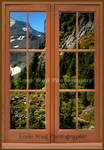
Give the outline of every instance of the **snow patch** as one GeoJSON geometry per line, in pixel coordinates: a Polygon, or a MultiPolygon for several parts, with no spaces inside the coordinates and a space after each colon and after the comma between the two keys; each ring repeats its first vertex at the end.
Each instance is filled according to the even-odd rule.
{"type": "Polygon", "coordinates": [[[40,35],[36,35],[39,37],[41,37],[41,34],[38,34],[40,35]]]}
{"type": "Polygon", "coordinates": [[[12,27],[16,22],[13,18],[10,18],[10,27],[12,27]]]}
{"type": "Polygon", "coordinates": [[[17,39],[11,39],[10,42],[12,42],[16,40],[17,39]]]}
{"type": "Polygon", "coordinates": [[[14,36],[9,37],[12,38],[14,38],[14,36]]]}
{"type": "Polygon", "coordinates": [[[18,48],[20,46],[18,45],[14,46],[12,47],[14,48],[18,48]]]}
{"type": "Polygon", "coordinates": [[[16,67],[12,67],[10,66],[11,77],[12,76],[13,76],[21,72],[21,68],[17,66],[16,67]]]}
{"type": "Polygon", "coordinates": [[[23,40],[25,36],[19,36],[21,37],[17,38],[17,40],[23,40]]]}
{"type": "MultiPolygon", "coordinates": [[[[23,27],[22,30],[26,32],[27,31],[27,27],[23,27]]],[[[31,28],[29,28],[29,32],[32,32],[31,28]]]]}
{"type": "Polygon", "coordinates": [[[27,31],[27,28],[25,27],[22,28],[23,31],[27,31]]]}

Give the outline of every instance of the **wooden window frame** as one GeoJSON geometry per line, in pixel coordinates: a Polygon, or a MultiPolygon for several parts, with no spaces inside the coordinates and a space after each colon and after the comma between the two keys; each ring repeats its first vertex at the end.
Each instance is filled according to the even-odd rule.
{"type": "Polygon", "coordinates": [[[23,4],[25,5],[11,5],[6,7],[6,21],[7,19],[6,26],[7,24],[6,33],[6,69],[7,67],[5,75],[6,81],[5,88],[7,88],[6,99],[6,100],[10,97],[9,93],[12,92],[25,92],[27,93],[27,129],[20,129],[16,130],[14,129],[10,129],[10,116],[9,118],[10,110],[10,105],[9,101],[6,101],[5,103],[6,107],[5,115],[6,121],[5,136],[5,140],[9,142],[16,142],[21,143],[21,141],[24,142],[28,142],[28,138],[24,138],[25,136],[29,136],[27,135],[31,134],[30,142],[31,142],[35,141],[36,143],[40,142],[45,143],[50,141],[50,130],[49,125],[50,127],[50,122],[49,113],[50,105],[48,100],[50,95],[50,85],[49,87],[50,82],[46,82],[46,90],[40,89],[42,90],[33,90],[29,89],[29,52],[34,53],[39,53],[43,52],[46,53],[46,70],[47,68],[46,75],[46,79],[50,79],[49,74],[50,70],[49,66],[50,66],[49,56],[50,57],[49,51],[50,39],[49,34],[50,36],[49,27],[49,21],[48,21],[50,17],[49,10],[50,9],[49,5],[41,5],[41,6],[37,4],[38,5],[27,5],[23,4]],[[34,12],[38,11],[43,12],[43,11],[47,13],[46,18],[46,39],[46,50],[29,50],[29,35],[28,30],[29,26],[28,19],[28,12],[32,12],[34,9],[34,12]],[[14,12],[13,11],[19,12],[19,11],[23,12],[27,12],[27,45],[26,49],[22,50],[16,49],[10,49],[9,38],[10,37],[9,28],[10,12],[14,12]],[[10,89],[10,76],[8,72],[10,72],[9,67],[10,65],[10,52],[14,53],[17,52],[26,52],[27,55],[26,56],[27,61],[26,65],[27,71],[27,86],[25,90],[18,90],[10,89]],[[32,130],[28,128],[29,127],[28,122],[29,124],[29,92],[46,92],[46,129],[32,129],[32,130]],[[24,137],[23,138],[23,133],[24,135],[24,137]],[[41,137],[38,136],[41,135],[41,137]],[[31,137],[34,136],[34,138],[31,137]],[[33,135],[35,134],[36,136],[33,135]],[[18,138],[19,137],[21,138],[18,138]]]}
{"type": "MultiPolygon", "coordinates": [[[[30,149],[47,149],[51,148],[51,149],[55,148],[60,149],[66,148],[64,149],[75,148],[79,148],[83,149],[84,148],[101,149],[102,147],[102,142],[103,138],[102,131],[103,126],[102,111],[102,102],[103,104],[102,97],[103,93],[102,78],[103,69],[102,62],[102,58],[103,54],[102,49],[103,51],[102,44],[102,30],[103,32],[102,26],[103,22],[103,18],[102,11],[103,13],[102,7],[102,3],[100,2],[3,2],[2,5],[2,107],[2,148],[5,149],[21,148],[30,149]],[[7,93],[5,96],[5,90],[8,91],[8,86],[6,86],[5,78],[6,79],[10,78],[5,74],[10,70],[6,70],[4,66],[8,65],[6,59],[6,57],[8,61],[8,55],[6,51],[8,51],[5,49],[9,49],[8,44],[6,45],[5,43],[6,39],[9,44],[9,42],[7,38],[8,34],[6,31],[7,24],[9,29],[9,25],[10,24],[6,23],[6,19],[5,17],[9,15],[6,13],[6,9],[8,5],[13,11],[13,5],[15,5],[14,10],[18,12],[18,6],[21,6],[22,10],[27,12],[27,9],[30,4],[34,12],[34,5],[38,5],[41,10],[44,11],[41,6],[45,5],[50,6],[50,12],[48,16],[48,19],[50,19],[50,25],[49,22],[47,28],[48,32],[48,40],[49,38],[51,39],[47,42],[48,44],[48,48],[51,51],[47,51],[48,55],[48,61],[50,62],[47,66],[48,70],[49,69],[47,77],[49,77],[50,81],[48,85],[49,90],[47,96],[48,94],[48,98],[51,98],[47,109],[48,111],[50,107],[50,115],[51,119],[49,125],[50,123],[50,129],[48,128],[50,134],[52,135],[57,134],[57,119],[56,115],[58,111],[56,106],[55,109],[56,113],[52,108],[55,106],[53,105],[58,106],[58,104],[56,100],[58,96],[59,91],[58,90],[58,85],[56,81],[55,83],[54,77],[57,78],[58,76],[55,65],[57,66],[58,64],[58,53],[59,48],[57,47],[58,45],[58,36],[59,36],[57,28],[58,22],[56,22],[58,13],[55,14],[54,12],[57,12],[60,6],[61,10],[64,10],[64,6],[66,7],[69,5],[74,5],[78,6],[75,11],[80,11],[80,7],[81,7],[86,4],[86,11],[89,11],[90,9],[88,5],[99,7],[96,9],[100,9],[98,11],[97,17],[99,18],[99,14],[101,16],[98,24],[99,24],[100,28],[99,31],[100,31],[98,36],[96,36],[96,37],[99,42],[97,49],[100,49],[100,52],[97,54],[99,57],[97,65],[98,68],[100,66],[99,70],[99,74],[98,76],[100,80],[99,86],[100,90],[98,95],[100,96],[99,111],[100,118],[101,119],[97,120],[99,123],[100,130],[99,128],[99,139],[95,140],[95,142],[91,141],[90,143],[86,140],[80,143],[61,143],[64,141],[55,141],[59,143],[55,143],[54,136],[51,136],[49,140],[51,143],[44,143],[39,144],[35,143],[25,143],[25,139],[23,143],[18,142],[12,142],[13,139],[10,139],[10,137],[8,137],[8,141],[4,138],[8,135],[5,135],[5,131],[6,127],[5,122],[6,122],[5,117],[5,109],[8,113],[5,106],[5,101],[8,96],[7,93]],[[26,8],[22,7],[26,4],[26,8]],[[55,30],[56,28],[56,33],[54,32],[55,30]],[[51,109],[50,106],[50,104],[51,105],[51,109]]],[[[92,6],[90,10],[94,9],[92,6]]],[[[35,10],[39,11],[39,8],[35,10]]],[[[16,51],[17,53],[17,50],[13,50],[16,51]]],[[[29,132],[31,132],[30,129],[29,132]]],[[[28,42],[27,45],[28,47],[28,42]]],[[[49,120],[49,115],[48,118],[49,120]]]]}
{"type": "MultiPolygon", "coordinates": [[[[70,7],[69,9],[69,5],[62,5],[58,4],[60,5],[56,5],[55,10],[56,14],[55,16],[55,20],[59,20],[59,12],[75,12],[76,14],[76,48],[74,49],[59,49],[59,21],[56,21],[55,28],[56,29],[55,36],[56,37],[55,42],[55,65],[55,79],[59,79],[59,53],[64,51],[66,53],[75,53],[76,55],[76,89],[59,89],[59,82],[55,82],[55,104],[56,108],[55,113],[55,132],[56,136],[61,136],[63,133],[63,137],[68,136],[77,135],[77,136],[81,135],[85,135],[85,137],[81,139],[79,138],[75,140],[79,142],[81,141],[83,142],[87,141],[86,142],[90,141],[91,142],[98,141],[100,135],[99,134],[99,129],[98,125],[99,119],[99,105],[98,98],[100,94],[99,89],[100,89],[99,76],[100,68],[98,67],[97,63],[99,64],[100,59],[99,54],[99,36],[98,27],[99,29],[98,19],[100,14],[99,13],[99,7],[95,5],[91,6],[81,5],[70,5],[70,7]],[[95,92],[95,114],[95,129],[91,130],[83,129],[85,130],[79,129],[78,128],[78,92],[95,92]],[[75,92],[76,94],[76,128],[75,130],[71,129],[59,129],[59,117],[56,116],[59,116],[59,93],[61,93],[62,92],[75,92]],[[78,49],[78,12],[94,12],[95,15],[94,16],[95,21],[94,22],[95,32],[94,30],[95,38],[95,48],[93,49],[82,49],[84,50],[78,49]],[[93,89],[78,89],[78,54],[81,53],[86,53],[84,52],[90,53],[94,53],[95,55],[95,88],[93,89]]],[[[56,141],[59,142],[63,142],[63,138],[58,139],[57,137],[56,141]]],[[[64,142],[68,142],[68,138],[64,139],[64,142]]],[[[73,138],[70,138],[70,142],[73,142],[73,138]]]]}

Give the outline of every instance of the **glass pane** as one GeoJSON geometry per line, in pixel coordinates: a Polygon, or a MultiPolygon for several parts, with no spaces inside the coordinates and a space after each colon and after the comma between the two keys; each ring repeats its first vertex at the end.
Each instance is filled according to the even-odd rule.
{"type": "Polygon", "coordinates": [[[15,92],[11,92],[10,95],[10,128],[13,129],[25,129],[26,127],[26,121],[27,117],[26,115],[27,111],[26,106],[26,101],[27,97],[26,93],[15,92]]]}
{"type": "Polygon", "coordinates": [[[81,89],[94,89],[94,53],[92,52],[90,53],[78,53],[78,88],[81,89]]]}
{"type": "Polygon", "coordinates": [[[76,47],[76,13],[62,12],[60,12],[59,15],[59,48],[62,49],[75,49],[76,47]]]}
{"type": "Polygon", "coordinates": [[[10,49],[26,49],[26,44],[27,34],[26,30],[27,32],[27,16],[26,12],[11,12],[10,15],[10,49]]]}
{"type": "Polygon", "coordinates": [[[75,89],[76,87],[76,53],[67,53],[61,52],[60,55],[60,89],[75,89]]]}
{"type": "Polygon", "coordinates": [[[95,97],[94,92],[79,92],[78,95],[79,99],[78,97],[78,128],[81,129],[94,129],[95,127],[94,117],[95,117],[94,113],[94,109],[95,97]]]}
{"type": "Polygon", "coordinates": [[[71,93],[73,92],[67,93],[68,92],[64,93],[60,93],[60,109],[59,107],[60,113],[59,115],[60,119],[60,129],[75,129],[76,127],[76,93],[71,93]]]}
{"type": "Polygon", "coordinates": [[[45,89],[45,69],[46,55],[43,51],[42,53],[29,53],[29,89],[45,89]]]}
{"type": "Polygon", "coordinates": [[[26,78],[27,80],[26,75],[26,53],[24,52],[20,53],[22,52],[10,52],[10,88],[13,89],[26,89],[26,81],[27,83],[26,78]]]}
{"type": "Polygon", "coordinates": [[[94,13],[79,13],[78,18],[78,48],[81,49],[94,49],[94,39],[95,41],[94,36],[94,13]]]}
{"type": "Polygon", "coordinates": [[[29,49],[45,49],[46,47],[46,13],[44,12],[29,12],[29,49]]]}
{"type": "Polygon", "coordinates": [[[36,92],[38,93],[31,93],[33,92],[29,93],[29,128],[34,129],[45,129],[46,122],[46,118],[45,114],[46,116],[45,107],[45,93],[40,93],[36,92]]]}

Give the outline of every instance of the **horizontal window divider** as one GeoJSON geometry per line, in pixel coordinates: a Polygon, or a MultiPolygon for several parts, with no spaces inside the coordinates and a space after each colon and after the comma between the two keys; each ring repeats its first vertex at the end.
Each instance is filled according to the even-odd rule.
{"type": "Polygon", "coordinates": [[[27,52],[27,50],[25,49],[11,49],[8,51],[13,52],[27,52]]]}
{"type": "MultiPolygon", "coordinates": [[[[23,129],[10,129],[11,132],[19,132],[19,133],[24,131],[28,131],[26,132],[30,131],[31,133],[32,131],[36,132],[34,131],[38,132],[46,133],[47,128],[43,129],[36,129],[27,128],[23,129]]],[[[39,133],[39,134],[40,134],[41,133],[39,133]]]]}
{"type": "Polygon", "coordinates": [[[59,50],[59,52],[95,52],[95,49],[91,49],[93,50],[89,49],[70,49],[66,50],[68,49],[62,49],[64,50],[59,50]]]}
{"type": "Polygon", "coordinates": [[[78,52],[95,52],[95,49],[81,49],[79,50],[78,48],[78,52]]]}
{"type": "Polygon", "coordinates": [[[31,49],[27,50],[30,52],[46,52],[46,50],[45,49],[41,50],[43,49],[39,50],[37,49],[35,50],[36,49],[31,50],[33,49],[29,50],[31,49]]]}
{"type": "Polygon", "coordinates": [[[81,132],[95,132],[96,131],[95,127],[93,130],[87,129],[82,129],[77,128],[73,129],[59,129],[59,132],[63,133],[61,132],[66,132],[67,135],[67,132],[73,132],[73,133],[77,131],[78,133],[78,131],[81,132]]]}
{"type": "Polygon", "coordinates": [[[59,50],[59,52],[76,52],[76,49],[67,49],[69,50],[65,49],[61,50],[63,49],[59,50]]]}
{"type": "Polygon", "coordinates": [[[18,90],[11,89],[8,91],[13,92],[46,92],[46,90],[30,90],[32,89],[28,90],[27,89],[25,90],[20,90],[16,89],[18,90]]]}
{"type": "Polygon", "coordinates": [[[59,92],[95,92],[95,89],[59,89],[59,92]]]}
{"type": "Polygon", "coordinates": [[[46,52],[46,50],[42,50],[42,49],[40,50],[36,49],[38,50],[33,49],[29,50],[31,49],[20,49],[22,50],[18,49],[11,49],[8,51],[13,52],[46,52]]]}

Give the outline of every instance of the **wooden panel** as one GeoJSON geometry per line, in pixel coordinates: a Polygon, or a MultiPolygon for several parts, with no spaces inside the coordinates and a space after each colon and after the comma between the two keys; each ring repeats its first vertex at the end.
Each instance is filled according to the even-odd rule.
{"type": "Polygon", "coordinates": [[[39,11],[37,12],[45,12],[43,11],[47,12],[49,8],[49,5],[40,4],[42,5],[37,4],[33,5],[33,4],[28,5],[30,4],[27,5],[23,4],[24,5],[19,4],[21,5],[16,4],[18,5],[9,5],[8,8],[9,13],[11,11],[19,12],[17,11],[25,12],[23,11],[28,12],[30,11],[31,12],[39,11]]]}
{"type": "Polygon", "coordinates": [[[56,8],[56,10],[61,11],[68,12],[66,11],[75,12],[93,12],[94,11],[95,12],[98,6],[94,5],[92,6],[88,4],[87,6],[87,4],[85,5],[81,4],[83,5],[73,5],[75,4],[71,5],[71,3],[69,8],[69,5],[58,5],[57,3],[56,8]]]}
{"type": "Polygon", "coordinates": [[[16,148],[21,149],[101,149],[103,148],[103,144],[101,143],[88,143],[90,144],[86,143],[65,143],[67,144],[62,143],[58,143],[44,144],[35,144],[27,143],[29,144],[25,143],[14,143],[16,144],[12,143],[3,143],[2,146],[3,149],[16,149],[14,148],[18,149],[16,148]]]}

